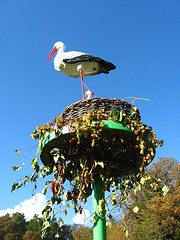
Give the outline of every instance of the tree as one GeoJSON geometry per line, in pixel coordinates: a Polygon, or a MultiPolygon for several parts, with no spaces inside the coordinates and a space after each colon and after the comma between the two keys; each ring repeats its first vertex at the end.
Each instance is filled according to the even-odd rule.
{"type": "Polygon", "coordinates": [[[124,230],[124,225],[123,227],[122,223],[117,222],[113,222],[111,228],[107,227],[107,239],[110,240],[127,240],[126,233],[124,230]]]}
{"type": "Polygon", "coordinates": [[[16,239],[16,235],[14,226],[12,222],[12,220],[9,214],[5,214],[7,215],[0,217],[0,240],[8,239],[12,240],[10,239],[16,239]]]}
{"type": "MultiPolygon", "coordinates": [[[[58,230],[59,238],[59,239],[64,240],[74,240],[73,233],[73,229],[71,225],[64,225],[58,230]]],[[[56,225],[56,232],[57,230],[57,223],[56,225]]],[[[52,228],[50,226],[50,228],[52,232],[52,228]]]]}
{"type": "Polygon", "coordinates": [[[42,226],[42,219],[37,216],[39,215],[34,215],[32,219],[27,223],[27,229],[28,231],[37,232],[41,234],[42,226]]]}
{"type": "Polygon", "coordinates": [[[23,235],[23,240],[41,240],[42,238],[41,237],[41,233],[32,231],[33,230],[27,230],[24,236],[23,235]]]}
{"type": "Polygon", "coordinates": [[[74,224],[73,227],[73,234],[72,234],[74,238],[74,240],[92,240],[93,238],[93,229],[88,227],[83,226],[74,224]]]}
{"type": "Polygon", "coordinates": [[[17,212],[15,213],[13,213],[11,218],[16,234],[16,238],[14,239],[21,240],[24,234],[25,234],[26,228],[26,221],[24,216],[25,215],[17,212]]]}
{"type": "Polygon", "coordinates": [[[33,219],[32,219],[28,222],[27,223],[26,230],[27,228],[27,230],[24,236],[23,235],[23,240],[41,240],[41,236],[42,224],[42,219],[40,218],[36,215],[34,215],[33,219]]]}
{"type": "Polygon", "coordinates": [[[127,204],[123,205],[123,211],[125,215],[124,223],[128,226],[130,239],[143,240],[150,240],[156,239],[160,240],[173,239],[180,239],[180,172],[180,167],[179,163],[175,160],[171,158],[161,158],[150,167],[148,169],[147,181],[143,185],[142,190],[131,194],[131,196],[127,204]],[[164,191],[168,190],[167,186],[169,186],[169,191],[165,197],[159,189],[158,184],[165,184],[164,191]]]}

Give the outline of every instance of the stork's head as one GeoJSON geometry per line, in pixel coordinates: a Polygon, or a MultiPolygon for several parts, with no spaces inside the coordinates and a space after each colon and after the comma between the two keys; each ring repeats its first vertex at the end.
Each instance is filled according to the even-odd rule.
{"type": "Polygon", "coordinates": [[[65,44],[62,42],[56,42],[53,47],[53,49],[49,56],[47,60],[47,63],[49,61],[56,51],[64,52],[65,48],[65,44]]]}

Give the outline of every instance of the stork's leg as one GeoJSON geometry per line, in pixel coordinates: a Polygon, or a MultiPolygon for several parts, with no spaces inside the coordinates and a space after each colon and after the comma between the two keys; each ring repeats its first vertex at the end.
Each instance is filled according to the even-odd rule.
{"type": "MultiPolygon", "coordinates": [[[[83,83],[84,87],[91,92],[94,97],[97,98],[97,96],[86,86],[84,82],[83,83]]],[[[84,98],[83,97],[83,99],[84,99],[84,98]]]]}
{"type": "Polygon", "coordinates": [[[83,100],[84,98],[84,87],[83,76],[82,69],[80,69],[81,82],[82,88],[83,100]]]}
{"type": "Polygon", "coordinates": [[[83,101],[85,99],[84,88],[84,87],[91,92],[94,97],[97,98],[95,94],[86,86],[83,80],[83,76],[82,65],[78,65],[77,68],[77,69],[80,73],[81,81],[82,89],[83,99],[82,97],[83,101]]]}

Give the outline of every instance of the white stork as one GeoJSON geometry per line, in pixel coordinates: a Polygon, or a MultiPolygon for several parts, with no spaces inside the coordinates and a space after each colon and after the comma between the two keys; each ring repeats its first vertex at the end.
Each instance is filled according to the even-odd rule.
{"type": "Polygon", "coordinates": [[[82,91],[83,95],[83,99],[85,98],[84,91],[84,86],[93,93],[92,92],[84,83],[83,81],[83,77],[95,75],[102,73],[108,74],[110,70],[114,70],[116,67],[115,65],[109,62],[98,57],[93,56],[86,53],[74,51],[65,52],[65,44],[62,42],[56,42],[54,45],[53,49],[48,58],[47,61],[48,62],[54,54],[56,51],[57,53],[54,59],[54,69],[60,72],[64,72],[68,76],[76,78],[81,77],[82,91]]]}

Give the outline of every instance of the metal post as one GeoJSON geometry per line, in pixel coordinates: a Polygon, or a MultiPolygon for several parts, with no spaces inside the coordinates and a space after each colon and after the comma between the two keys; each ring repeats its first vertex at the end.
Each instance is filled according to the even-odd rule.
{"type": "Polygon", "coordinates": [[[99,175],[96,175],[95,178],[94,182],[93,197],[93,209],[95,221],[93,225],[93,240],[106,240],[106,227],[105,208],[105,198],[103,188],[103,182],[99,175]],[[102,200],[101,203],[103,203],[100,208],[101,211],[100,212],[98,206],[99,200],[102,200]]]}

